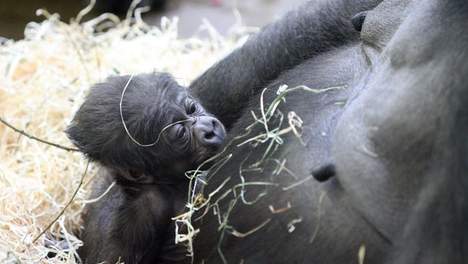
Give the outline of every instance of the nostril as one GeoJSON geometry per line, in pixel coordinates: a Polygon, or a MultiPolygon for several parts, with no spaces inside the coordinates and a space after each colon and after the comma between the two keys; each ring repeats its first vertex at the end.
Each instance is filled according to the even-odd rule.
{"type": "Polygon", "coordinates": [[[335,176],[336,172],[336,169],[334,164],[328,164],[321,166],[313,170],[311,174],[316,180],[320,182],[324,182],[331,178],[335,176]]]}
{"type": "Polygon", "coordinates": [[[198,123],[193,127],[194,133],[200,143],[205,146],[210,147],[218,147],[222,143],[224,139],[225,133],[223,126],[216,118],[208,116],[203,116],[199,118],[198,123]]]}

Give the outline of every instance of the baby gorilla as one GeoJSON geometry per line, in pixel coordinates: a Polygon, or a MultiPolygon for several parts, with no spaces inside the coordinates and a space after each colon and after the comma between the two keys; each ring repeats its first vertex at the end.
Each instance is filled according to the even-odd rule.
{"type": "Polygon", "coordinates": [[[184,175],[185,171],[196,168],[202,162],[218,151],[225,137],[225,130],[220,121],[208,113],[204,109],[189,93],[187,89],[177,84],[169,74],[145,74],[132,77],[128,76],[112,77],[105,82],[92,87],[83,104],[77,112],[67,131],[68,136],[79,149],[92,161],[96,161],[103,166],[93,191],[93,198],[101,195],[114,180],[117,184],[97,202],[87,206],[84,215],[84,231],[82,238],[84,245],[80,250],[80,255],[84,263],[96,263],[104,261],[108,263],[124,262],[128,264],[135,263],[171,263],[188,262],[185,246],[175,244],[175,226],[171,218],[183,212],[187,196],[188,181],[184,175]]]}

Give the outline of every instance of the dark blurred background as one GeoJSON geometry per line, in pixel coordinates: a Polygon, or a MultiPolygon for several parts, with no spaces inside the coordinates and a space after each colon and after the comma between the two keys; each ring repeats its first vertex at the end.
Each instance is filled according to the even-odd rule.
{"type": "MultiPolygon", "coordinates": [[[[153,10],[144,16],[145,21],[150,24],[159,25],[161,16],[166,16],[170,17],[179,16],[179,32],[182,37],[187,37],[193,35],[201,24],[203,18],[208,19],[211,24],[220,32],[225,34],[229,28],[235,23],[236,19],[233,10],[237,9],[241,15],[243,24],[249,26],[262,26],[278,17],[305,0],[143,0],[141,4],[151,6],[153,10]]],[[[75,16],[80,10],[86,6],[89,0],[0,0],[0,36],[8,38],[19,39],[23,37],[24,28],[27,23],[31,21],[41,21],[43,18],[35,16],[35,11],[41,7],[52,13],[59,13],[62,19],[66,21],[75,16]]],[[[91,17],[103,12],[110,12],[119,14],[123,17],[127,9],[130,4],[131,0],[97,0],[97,4],[91,17]]]]}

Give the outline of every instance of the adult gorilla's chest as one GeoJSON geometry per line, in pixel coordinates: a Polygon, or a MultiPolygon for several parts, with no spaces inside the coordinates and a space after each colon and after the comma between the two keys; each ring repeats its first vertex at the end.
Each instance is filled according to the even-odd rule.
{"type": "MultiPolygon", "coordinates": [[[[371,223],[356,209],[357,205],[352,203],[351,197],[335,178],[322,183],[312,177],[312,171],[334,163],[332,152],[336,126],[351,94],[355,94],[361,87],[359,81],[366,72],[367,66],[358,44],[325,53],[285,72],[267,86],[263,98],[265,109],[277,95],[278,88],[285,83],[290,88],[302,85],[316,89],[336,88],[319,94],[301,90],[288,94],[279,109],[285,116],[290,112],[294,112],[304,120],[301,141],[291,132],[281,138],[285,141],[278,146],[277,152],[261,165],[261,169],[248,169],[262,158],[268,147],[268,142],[254,147],[233,145],[227,149],[226,153],[232,153],[232,158],[213,177],[208,184],[205,192],[210,193],[223,183],[227,177],[231,178],[228,186],[232,187],[247,182],[270,182],[278,185],[273,187],[245,187],[244,197],[247,201],[239,199],[228,214],[233,197],[223,199],[219,201],[220,213],[228,217],[226,223],[233,228],[224,235],[216,216],[209,213],[202,218],[201,231],[195,240],[196,252],[210,253],[201,255],[195,255],[198,260],[207,259],[213,261],[219,257],[218,247],[212,247],[222,239],[222,254],[229,260],[240,260],[246,258],[253,263],[286,263],[305,262],[316,259],[324,263],[346,261],[349,257],[348,252],[357,252],[360,246],[365,243],[380,244],[379,250],[369,249],[366,256],[380,255],[388,242],[371,223]],[[328,247],[333,247],[334,255],[327,254],[328,247]],[[232,234],[232,230],[249,235],[232,234]],[[347,239],[335,241],[337,236],[347,239]],[[253,205],[249,203],[259,197],[253,205]],[[263,192],[266,196],[258,197],[263,192]]],[[[251,99],[251,106],[243,114],[230,132],[232,137],[244,134],[246,128],[255,121],[250,112],[254,111],[259,117],[261,96],[259,95],[251,99]]],[[[264,127],[257,124],[247,139],[265,132],[264,127]]]]}
{"type": "MultiPolygon", "coordinates": [[[[232,138],[242,135],[254,119],[250,111],[259,111],[262,89],[268,87],[264,100],[271,103],[280,84],[292,86],[303,85],[319,89],[345,84],[347,88],[317,94],[299,91],[290,94],[279,109],[285,114],[293,110],[304,120],[303,139],[305,146],[292,134],[285,135],[277,151],[263,167],[250,166],[263,157],[268,145],[235,145],[228,148],[231,158],[207,184],[208,193],[229,179],[223,187],[234,190],[240,186],[245,186],[232,197],[216,200],[216,210],[208,212],[195,226],[201,229],[195,241],[195,257],[198,262],[218,263],[224,258],[233,263],[351,263],[356,261],[358,254],[370,263],[466,263],[468,204],[466,196],[467,145],[468,123],[466,78],[467,68],[466,37],[468,6],[464,1],[421,1],[387,0],[370,12],[359,36],[350,28],[349,18],[358,12],[370,9],[380,1],[312,1],[265,29],[245,45],[211,68],[192,85],[204,102],[232,128],[230,134],[232,138]],[[326,181],[317,181],[310,173],[328,164],[336,165],[336,173],[326,181]],[[221,94],[213,93],[221,87],[225,88],[221,94]],[[259,184],[272,181],[275,186],[259,184]],[[258,183],[247,187],[246,182],[258,183]]],[[[262,124],[253,128],[254,135],[265,132],[262,124]]]]}

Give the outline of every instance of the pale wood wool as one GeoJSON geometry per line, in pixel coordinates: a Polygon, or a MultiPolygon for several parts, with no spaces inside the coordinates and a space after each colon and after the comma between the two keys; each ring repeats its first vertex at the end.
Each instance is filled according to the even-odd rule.
{"type": "MultiPolygon", "coordinates": [[[[180,39],[177,35],[177,19],[162,19],[160,27],[148,26],[138,19],[132,22],[128,20],[120,21],[114,16],[102,16],[83,23],[73,22],[69,24],[60,21],[58,16],[42,12],[46,19],[40,23],[30,23],[25,30],[25,39],[0,45],[0,116],[16,127],[34,136],[65,146],[72,146],[63,132],[91,85],[105,79],[108,75],[150,72],[170,72],[182,85],[186,85],[215,62],[243,42],[248,34],[237,26],[232,37],[224,37],[218,34],[207,23],[202,27],[209,32],[207,40],[198,38],[180,39]]],[[[76,236],[80,229],[80,213],[88,197],[88,191],[97,169],[91,164],[82,185],[72,203],[46,233],[33,242],[38,236],[59,214],[72,197],[82,178],[86,165],[86,159],[78,152],[69,152],[29,139],[0,123],[0,213],[0,262],[16,259],[24,263],[75,263],[76,250],[82,243],[76,236]],[[54,246],[58,257],[47,259],[46,255],[54,246]],[[67,240],[68,246],[56,245],[57,240],[67,240]]]]}

